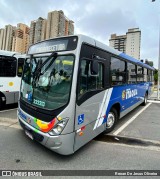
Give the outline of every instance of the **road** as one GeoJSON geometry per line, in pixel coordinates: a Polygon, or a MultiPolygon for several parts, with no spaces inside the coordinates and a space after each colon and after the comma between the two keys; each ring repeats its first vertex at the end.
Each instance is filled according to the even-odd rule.
{"type": "MultiPolygon", "coordinates": [[[[25,135],[23,130],[19,126],[17,122],[16,115],[17,109],[5,109],[4,111],[0,111],[0,164],[0,168],[3,169],[40,170],[57,170],[55,169],[62,170],[89,170],[118,169],[125,169],[129,170],[133,169],[142,170],[140,169],[153,170],[160,169],[160,147],[145,147],[141,145],[129,145],[126,143],[118,143],[106,140],[100,140],[106,136],[104,135],[99,137],[87,144],[74,154],[69,156],[62,156],[53,152],[36,142],[31,140],[25,135]]],[[[148,115],[145,110],[139,117],[143,120],[136,120],[128,126],[121,132],[121,136],[131,133],[132,134],[138,134],[133,132],[137,127],[135,123],[138,121],[142,123],[146,118],[145,114],[148,115]]],[[[144,107],[140,106],[132,112],[123,118],[118,124],[115,130],[119,128],[129,119],[133,117],[139,111],[144,107]]],[[[157,111],[156,105],[160,105],[160,104],[153,104],[148,107],[148,111],[153,109],[153,112],[157,111]]],[[[130,137],[138,137],[135,135],[130,135],[130,137]]],[[[143,124],[141,124],[142,129],[143,128],[143,124]]],[[[155,137],[156,141],[157,141],[157,136],[155,137]]],[[[148,126],[144,126],[145,128],[148,126]]]]}

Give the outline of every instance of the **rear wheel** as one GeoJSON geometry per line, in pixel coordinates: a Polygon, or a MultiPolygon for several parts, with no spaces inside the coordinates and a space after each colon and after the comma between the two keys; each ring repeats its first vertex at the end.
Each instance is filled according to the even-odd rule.
{"type": "Polygon", "coordinates": [[[0,109],[2,109],[2,99],[0,97],[0,109]]]}
{"type": "Polygon", "coordinates": [[[148,97],[147,92],[144,97],[144,102],[142,104],[144,107],[147,103],[148,97]]]}
{"type": "Polygon", "coordinates": [[[106,124],[106,128],[105,132],[107,133],[111,132],[114,128],[118,119],[118,114],[116,109],[114,108],[112,108],[108,114],[108,116],[106,124]]]}

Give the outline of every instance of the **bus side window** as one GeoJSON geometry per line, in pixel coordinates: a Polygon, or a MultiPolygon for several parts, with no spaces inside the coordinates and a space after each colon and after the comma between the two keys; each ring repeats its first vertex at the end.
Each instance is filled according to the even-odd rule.
{"type": "Polygon", "coordinates": [[[136,66],[135,65],[131,63],[127,63],[128,79],[128,84],[136,84],[137,80],[136,74],[137,76],[136,70],[136,66]]]}
{"type": "Polygon", "coordinates": [[[126,71],[125,62],[119,59],[112,57],[111,60],[111,75],[112,83],[113,87],[115,85],[121,85],[126,84],[126,71]]]}
{"type": "Polygon", "coordinates": [[[22,75],[23,70],[24,60],[23,58],[19,58],[18,61],[17,75],[17,76],[21,77],[22,75]]]}
{"type": "Polygon", "coordinates": [[[91,61],[87,60],[82,60],[81,63],[80,70],[81,68],[80,78],[79,83],[80,81],[79,88],[79,97],[89,91],[97,90],[102,89],[103,89],[104,85],[103,80],[103,64],[101,63],[99,63],[99,73],[96,75],[91,75],[90,69],[91,61]]]}
{"type": "Polygon", "coordinates": [[[139,66],[137,66],[137,82],[140,83],[144,81],[144,68],[143,68],[139,66]]]}

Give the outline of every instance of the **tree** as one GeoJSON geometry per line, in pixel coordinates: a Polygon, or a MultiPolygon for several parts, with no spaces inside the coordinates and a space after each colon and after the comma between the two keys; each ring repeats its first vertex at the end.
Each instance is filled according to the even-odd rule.
{"type": "Polygon", "coordinates": [[[154,80],[155,84],[157,84],[158,78],[158,70],[155,70],[154,75],[154,80]]]}

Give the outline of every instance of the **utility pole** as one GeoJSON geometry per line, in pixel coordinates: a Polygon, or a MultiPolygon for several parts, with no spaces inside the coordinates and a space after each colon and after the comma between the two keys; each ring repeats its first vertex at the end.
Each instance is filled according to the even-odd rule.
{"type": "MultiPolygon", "coordinates": [[[[158,55],[158,86],[157,86],[157,99],[159,100],[160,99],[160,24],[159,24],[159,47],[158,47],[159,48],[159,55],[158,55]]],[[[152,2],[155,2],[156,0],[152,0],[152,2]]],[[[160,19],[160,18],[159,18],[160,19]]],[[[160,22],[159,22],[160,23],[160,22]]]]}

